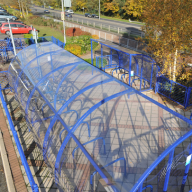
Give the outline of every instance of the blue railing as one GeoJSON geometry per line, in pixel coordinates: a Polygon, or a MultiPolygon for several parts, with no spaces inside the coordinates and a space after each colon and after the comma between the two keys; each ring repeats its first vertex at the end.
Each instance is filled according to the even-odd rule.
{"type": "MultiPolygon", "coordinates": [[[[26,172],[31,188],[33,192],[39,192],[38,186],[37,185],[34,180],[28,164],[26,159],[22,148],[16,131],[11,118],[10,114],[8,110],[7,105],[4,99],[2,92],[2,90],[6,89],[8,88],[2,88],[0,83],[0,96],[3,106],[4,109],[10,126],[10,128],[12,132],[17,148],[18,149],[21,160],[26,172]]],[[[0,72],[1,73],[9,73],[6,71],[2,71],[4,72],[0,72]]]]}
{"type": "Polygon", "coordinates": [[[156,93],[160,93],[162,95],[179,104],[185,107],[185,108],[191,106],[192,104],[192,89],[191,87],[187,87],[178,83],[174,81],[170,80],[164,76],[160,75],[162,76],[157,77],[156,88],[156,90],[155,88],[156,93]]]}

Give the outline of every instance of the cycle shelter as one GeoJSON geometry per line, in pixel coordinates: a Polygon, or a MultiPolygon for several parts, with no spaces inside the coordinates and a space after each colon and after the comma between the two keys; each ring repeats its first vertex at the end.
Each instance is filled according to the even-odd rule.
{"type": "Polygon", "coordinates": [[[192,131],[190,126],[192,122],[183,116],[171,110],[137,90],[97,68],[51,42],[43,42],[45,43],[34,44],[20,51],[10,64],[8,72],[8,77],[10,86],[25,113],[26,120],[28,124],[29,129],[32,133],[35,141],[40,149],[46,164],[54,176],[56,184],[61,191],[67,191],[71,192],[80,191],[107,191],[122,192],[151,190],[158,191],[165,186],[164,191],[171,191],[181,187],[183,178],[186,178],[186,168],[185,163],[192,150],[190,141],[181,147],[179,151],[172,152],[173,147],[192,135],[192,131]],[[174,182],[178,177],[182,178],[178,182],[174,182]],[[174,166],[170,169],[171,162],[174,166]]]}
{"type": "Polygon", "coordinates": [[[138,90],[148,90],[152,89],[155,85],[156,81],[156,77],[159,71],[159,67],[158,67],[153,59],[146,55],[142,54],[134,54],[128,53],[126,49],[111,42],[102,40],[98,40],[92,39],[91,45],[92,47],[91,51],[92,59],[92,64],[94,63],[97,67],[105,71],[110,71],[113,76],[117,77],[131,86],[138,90]],[[93,52],[93,47],[95,43],[99,43],[100,45],[100,49],[93,52]]]}

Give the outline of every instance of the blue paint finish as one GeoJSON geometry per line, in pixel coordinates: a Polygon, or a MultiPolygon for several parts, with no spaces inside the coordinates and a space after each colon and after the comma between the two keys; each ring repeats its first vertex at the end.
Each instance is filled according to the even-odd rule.
{"type": "MultiPolygon", "coordinates": [[[[87,142],[82,144],[83,146],[95,141],[101,139],[103,140],[104,150],[104,154],[106,154],[105,143],[105,139],[103,137],[100,137],[96,138],[87,142]]],[[[74,160],[74,155],[75,151],[80,147],[76,147],[73,151],[72,154],[74,160]]]]}
{"type": "Polygon", "coordinates": [[[0,85],[0,97],[6,114],[10,127],[11,131],[12,131],[15,142],[21,158],[22,163],[25,169],[29,182],[33,192],[39,192],[38,187],[34,180],[29,167],[26,159],[22,148],[16,131],[13,124],[11,117],[8,110],[7,105],[4,99],[1,88],[1,83],[0,85]]]}
{"type": "Polygon", "coordinates": [[[152,185],[148,185],[144,187],[143,187],[142,191],[148,188],[150,188],[150,192],[153,192],[153,186],[152,185]]]}
{"type": "MultiPolygon", "coordinates": [[[[155,160],[150,166],[142,175],[137,182],[133,187],[130,192],[136,192],[138,189],[141,183],[143,183],[147,177],[160,162],[173,150],[181,143],[186,139],[192,135],[192,130],[191,130],[188,132],[177,140],[177,141],[170,146],[155,160]]],[[[192,124],[190,120],[187,120],[191,123],[189,124],[192,124]]]]}
{"type": "MultiPolygon", "coordinates": [[[[186,165],[186,166],[183,178],[182,182],[181,189],[180,191],[184,191],[184,188],[187,180],[189,169],[191,164],[191,160],[190,163],[186,165]]],[[[190,155],[192,154],[192,142],[191,144],[189,152],[189,156],[190,155]]]]}
{"type": "Polygon", "coordinates": [[[163,192],[166,192],[167,190],[169,181],[171,169],[172,168],[172,164],[174,153],[174,148],[169,154],[169,160],[168,161],[166,174],[164,184],[163,192]]]}

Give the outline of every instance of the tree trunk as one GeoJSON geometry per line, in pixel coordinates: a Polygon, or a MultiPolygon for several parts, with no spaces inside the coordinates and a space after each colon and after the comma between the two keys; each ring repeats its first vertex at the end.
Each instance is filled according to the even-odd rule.
{"type": "Polygon", "coordinates": [[[177,56],[177,50],[176,48],[174,59],[173,73],[173,81],[176,81],[176,70],[177,56]]]}
{"type": "Polygon", "coordinates": [[[22,8],[22,14],[25,19],[25,14],[23,5],[23,1],[21,2],[22,8]]]}

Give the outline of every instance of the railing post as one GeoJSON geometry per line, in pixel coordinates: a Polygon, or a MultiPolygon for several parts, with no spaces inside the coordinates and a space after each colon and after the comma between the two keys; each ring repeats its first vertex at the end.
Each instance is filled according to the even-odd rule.
{"type": "Polygon", "coordinates": [[[172,150],[169,155],[169,158],[167,168],[165,179],[164,184],[163,192],[166,192],[168,187],[169,179],[172,166],[172,162],[174,154],[174,150],[172,150]]]}
{"type": "Polygon", "coordinates": [[[100,28],[102,29],[102,24],[100,24],[100,28]]]}
{"type": "Polygon", "coordinates": [[[92,43],[92,38],[91,40],[91,63],[93,66],[93,56],[92,43]]]}
{"type": "Polygon", "coordinates": [[[141,67],[141,71],[140,82],[140,90],[141,92],[142,80],[143,68],[144,67],[141,67]]]}
{"type": "Polygon", "coordinates": [[[93,26],[95,29],[95,23],[94,21],[93,26]]]}
{"type": "Polygon", "coordinates": [[[153,78],[153,68],[154,64],[153,62],[151,69],[151,75],[150,88],[151,90],[153,78]]]}
{"type": "Polygon", "coordinates": [[[103,45],[101,43],[101,67],[103,67],[103,45]]]}
{"type": "Polygon", "coordinates": [[[185,96],[185,100],[184,107],[187,108],[190,96],[191,91],[191,87],[189,87],[187,91],[187,95],[185,96]]]}
{"type": "Polygon", "coordinates": [[[143,183],[141,183],[139,187],[138,192],[142,192],[143,188],[143,183]]]}
{"type": "MultiPolygon", "coordinates": [[[[188,161],[188,165],[187,163],[186,166],[184,174],[182,183],[180,191],[183,192],[184,190],[185,184],[187,179],[190,166],[191,162],[191,158],[189,163],[188,161]]],[[[192,155],[192,142],[191,145],[189,153],[189,157],[190,156],[192,155]]]]}

